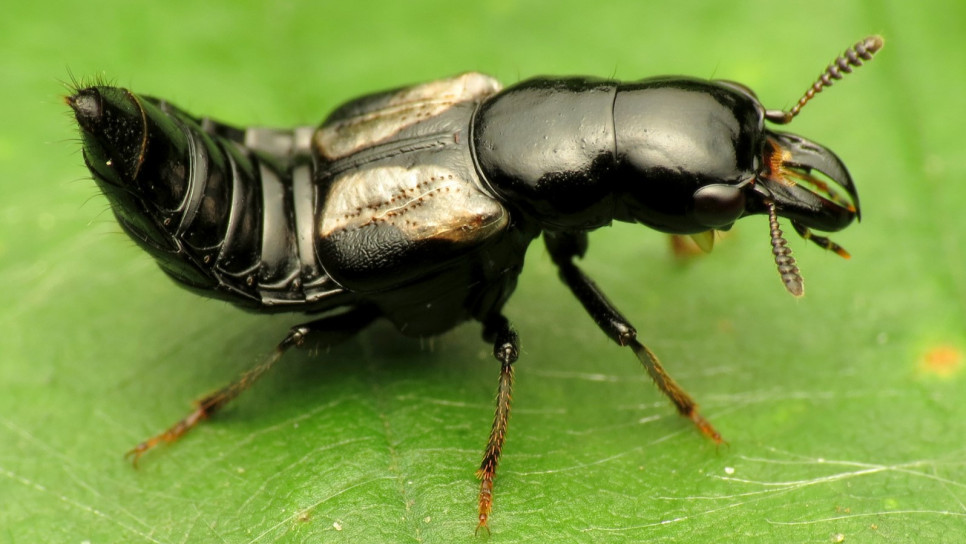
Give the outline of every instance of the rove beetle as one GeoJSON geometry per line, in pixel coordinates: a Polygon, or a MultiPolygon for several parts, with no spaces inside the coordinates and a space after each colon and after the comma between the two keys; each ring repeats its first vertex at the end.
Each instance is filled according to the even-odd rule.
{"type": "Polygon", "coordinates": [[[529,79],[504,89],[488,75],[472,73],[360,97],[339,107],[320,126],[289,129],[239,128],[187,114],[167,102],[114,87],[74,85],[66,99],[80,125],[85,161],[122,227],[180,286],[258,312],[304,312],[312,319],[293,328],[264,362],[201,401],[187,417],[128,452],[134,461],[162,442],[172,442],[228,403],[277,362],[288,349],[311,340],[330,345],[385,317],[404,334],[421,337],[438,334],[465,320],[477,319],[501,366],[494,421],[479,471],[478,528],[488,530],[495,474],[507,430],[514,363],[519,355],[518,337],[501,310],[515,288],[528,245],[541,233],[562,279],[607,336],[632,350],[661,391],[716,444],[723,438],[701,414],[692,398],[666,373],[654,354],[637,340],[635,329],[574,262],[587,252],[587,232],[617,221],[636,222],[666,233],[693,235],[703,248],[710,249],[714,230],[728,230],[741,216],[768,214],[775,260],[786,288],[795,296],[803,294],[803,281],[776,219],[785,216],[801,236],[847,257],[843,248],[810,230],[839,231],[859,217],[859,196],[845,165],[831,150],[796,135],[771,130],[767,123],[788,124],[814,95],[869,59],[884,45],[876,35],[856,44],[835,60],[790,111],[766,110],[748,87],[732,82],[672,76],[629,82],[583,77],[529,79]]]}

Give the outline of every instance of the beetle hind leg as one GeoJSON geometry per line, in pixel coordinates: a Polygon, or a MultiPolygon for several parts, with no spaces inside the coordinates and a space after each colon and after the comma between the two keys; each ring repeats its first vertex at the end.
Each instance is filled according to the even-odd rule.
{"type": "Polygon", "coordinates": [[[496,400],[496,406],[493,423],[481,465],[476,475],[481,480],[478,507],[479,520],[476,532],[483,530],[489,534],[488,522],[493,502],[493,488],[496,471],[502,452],[508,426],[512,392],[513,374],[512,364],[517,360],[519,353],[519,341],[518,336],[504,316],[498,315],[484,323],[484,338],[494,342],[493,354],[501,364],[501,368],[496,400]]]}
{"type": "Polygon", "coordinates": [[[373,321],[379,315],[375,310],[367,307],[359,307],[342,313],[333,315],[292,327],[287,335],[261,364],[244,373],[233,382],[202,398],[195,403],[195,409],[185,417],[166,430],[140,443],[125,454],[136,467],[140,457],[150,450],[163,443],[172,443],[225,406],[243,392],[275,365],[290,348],[302,346],[310,338],[326,345],[334,345],[359,331],[373,321]]]}

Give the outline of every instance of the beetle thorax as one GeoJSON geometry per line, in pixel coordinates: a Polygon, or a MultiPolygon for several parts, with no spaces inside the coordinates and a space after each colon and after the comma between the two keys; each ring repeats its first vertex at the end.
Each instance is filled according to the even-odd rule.
{"type": "Polygon", "coordinates": [[[763,111],[755,98],[722,84],[685,78],[654,78],[632,83],[582,78],[555,80],[538,78],[510,87],[485,102],[475,117],[473,141],[478,168],[495,194],[548,229],[588,230],[619,220],[640,222],[667,232],[701,231],[689,218],[695,190],[708,183],[736,183],[756,173],[763,123],[763,111]]]}
{"type": "Polygon", "coordinates": [[[613,187],[608,186],[615,165],[614,144],[615,140],[612,110],[617,85],[615,81],[581,78],[554,80],[536,78],[510,87],[485,102],[474,117],[473,142],[478,170],[495,195],[509,207],[523,213],[546,228],[557,229],[590,229],[609,223],[614,215],[613,187]]]}

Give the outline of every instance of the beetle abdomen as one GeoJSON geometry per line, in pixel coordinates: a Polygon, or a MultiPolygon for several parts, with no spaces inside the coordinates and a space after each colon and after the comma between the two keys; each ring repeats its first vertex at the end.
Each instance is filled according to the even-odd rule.
{"type": "Polygon", "coordinates": [[[86,160],[99,185],[111,201],[116,217],[130,236],[152,254],[163,269],[183,285],[246,307],[289,309],[314,304],[343,291],[323,273],[314,256],[315,191],[312,160],[309,143],[312,129],[287,130],[251,129],[245,131],[206,119],[195,119],[166,102],[112,87],[84,88],[68,99],[81,126],[86,160]]]}

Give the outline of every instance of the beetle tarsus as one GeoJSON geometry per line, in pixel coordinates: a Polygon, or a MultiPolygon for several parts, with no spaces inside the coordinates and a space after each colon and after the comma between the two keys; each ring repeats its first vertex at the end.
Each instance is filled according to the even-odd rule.
{"type": "Polygon", "coordinates": [[[125,458],[131,458],[135,468],[141,456],[162,443],[172,443],[215,413],[246,390],[280,360],[287,350],[293,347],[301,347],[309,336],[326,336],[320,341],[328,345],[333,345],[356,333],[370,323],[376,316],[374,311],[367,307],[360,307],[349,311],[293,327],[265,361],[246,372],[233,382],[196,402],[195,410],[163,432],[140,443],[125,454],[125,458]]]}
{"type": "Polygon", "coordinates": [[[140,457],[153,448],[163,443],[171,443],[175,441],[216,412],[247,389],[260,377],[278,362],[288,348],[299,345],[305,331],[303,325],[294,328],[276,348],[266,361],[241,375],[237,380],[196,402],[196,409],[165,431],[139,444],[125,454],[125,458],[132,458],[132,462],[136,467],[140,457]]]}
{"type": "Polygon", "coordinates": [[[488,522],[493,503],[493,489],[496,471],[502,452],[508,426],[512,396],[513,370],[512,365],[519,355],[519,339],[517,333],[511,328],[507,319],[500,314],[485,324],[484,336],[494,339],[494,356],[502,363],[496,400],[496,406],[493,423],[481,465],[475,476],[481,480],[478,505],[478,522],[476,533],[483,531],[489,533],[488,522]]]}
{"type": "Polygon", "coordinates": [[[718,431],[714,428],[712,424],[700,414],[697,403],[693,399],[666,371],[652,351],[635,339],[629,344],[649,375],[661,392],[671,400],[680,414],[692,421],[701,432],[716,444],[721,444],[725,442],[718,431]]]}
{"type": "Polygon", "coordinates": [[[136,469],[140,457],[153,448],[163,443],[172,443],[208,416],[200,402],[198,408],[190,414],[165,431],[144,441],[125,453],[124,457],[130,460],[136,469]]]}

